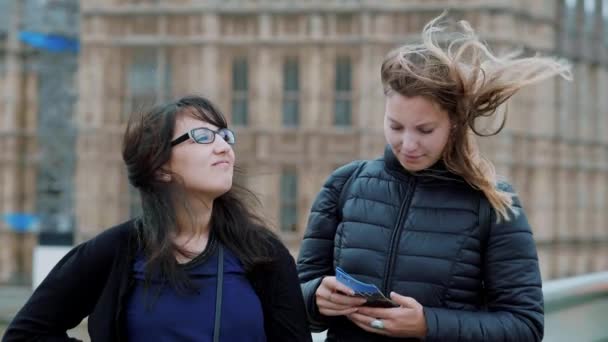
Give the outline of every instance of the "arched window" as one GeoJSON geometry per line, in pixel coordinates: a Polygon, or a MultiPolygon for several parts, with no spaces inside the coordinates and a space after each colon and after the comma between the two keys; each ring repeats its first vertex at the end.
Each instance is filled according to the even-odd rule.
{"type": "Polygon", "coordinates": [[[564,21],[564,28],[568,36],[574,36],[576,31],[577,25],[577,8],[578,0],[564,0],[564,17],[563,15],[564,21]]]}
{"type": "Polygon", "coordinates": [[[602,5],[602,16],[603,34],[604,42],[608,47],[608,0],[603,0],[602,5]]]}
{"type": "Polygon", "coordinates": [[[300,119],[299,110],[300,85],[299,78],[299,62],[297,58],[293,57],[289,57],[284,61],[283,68],[283,88],[282,121],[283,125],[289,127],[298,127],[300,119]]]}
{"type": "Polygon", "coordinates": [[[336,58],[335,73],[334,123],[335,126],[351,126],[352,122],[352,63],[350,57],[344,56],[336,58]]]}
{"type": "Polygon", "coordinates": [[[583,4],[584,16],[584,23],[585,33],[593,33],[595,30],[596,5],[596,0],[584,0],[583,4]]]}
{"type": "Polygon", "coordinates": [[[248,62],[247,58],[243,56],[240,56],[233,59],[232,64],[232,123],[237,126],[247,126],[249,119],[248,101],[249,93],[249,83],[248,62]]]}
{"type": "Polygon", "coordinates": [[[284,168],[282,172],[280,180],[280,229],[284,232],[297,232],[298,214],[298,178],[297,171],[292,168],[284,168]]]}
{"type": "Polygon", "coordinates": [[[167,100],[172,96],[171,92],[172,86],[172,70],[170,61],[167,58],[166,52],[163,48],[149,47],[134,47],[129,50],[130,60],[127,68],[126,77],[127,92],[123,106],[123,110],[125,115],[125,119],[133,112],[167,100]]]}

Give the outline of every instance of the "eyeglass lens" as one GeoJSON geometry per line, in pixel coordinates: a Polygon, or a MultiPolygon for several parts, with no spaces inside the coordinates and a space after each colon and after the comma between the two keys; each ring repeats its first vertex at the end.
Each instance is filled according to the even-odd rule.
{"type": "MultiPolygon", "coordinates": [[[[197,143],[202,144],[208,144],[213,142],[215,137],[216,132],[213,131],[207,128],[200,128],[194,129],[191,133],[193,138],[197,143]]],[[[218,129],[217,134],[229,144],[234,144],[235,138],[233,132],[227,129],[223,128],[219,130],[218,129]]]]}

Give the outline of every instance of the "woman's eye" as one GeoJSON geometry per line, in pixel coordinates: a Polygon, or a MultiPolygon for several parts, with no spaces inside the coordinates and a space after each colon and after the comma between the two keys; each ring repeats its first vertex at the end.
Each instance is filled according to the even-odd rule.
{"type": "Polygon", "coordinates": [[[389,127],[393,130],[397,130],[395,131],[400,130],[403,128],[399,126],[391,126],[389,127]]]}
{"type": "Polygon", "coordinates": [[[429,129],[425,130],[421,129],[419,131],[423,134],[431,134],[433,131],[433,129],[427,130],[429,129]]]}

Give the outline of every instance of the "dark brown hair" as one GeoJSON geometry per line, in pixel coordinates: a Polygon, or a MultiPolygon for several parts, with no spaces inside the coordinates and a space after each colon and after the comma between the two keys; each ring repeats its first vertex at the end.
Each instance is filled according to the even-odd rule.
{"type": "MultiPolygon", "coordinates": [[[[165,182],[158,179],[157,172],[166,172],[160,168],[171,158],[171,141],[174,134],[176,119],[179,115],[193,115],[219,128],[227,128],[226,119],[216,106],[206,99],[198,96],[188,96],[173,102],[156,106],[145,112],[135,113],[130,117],[123,140],[123,158],[126,165],[130,183],[139,190],[141,200],[142,214],[138,220],[140,228],[140,243],[147,261],[146,274],[147,280],[153,274],[158,275],[179,290],[191,288],[191,284],[185,273],[178,266],[175,256],[178,254],[190,256],[188,252],[176,245],[171,238],[172,234],[180,231],[177,221],[176,209],[180,206],[188,213],[192,213],[183,191],[183,186],[176,174],[171,177],[179,181],[165,182]]],[[[255,214],[255,205],[260,203],[251,192],[233,182],[232,189],[214,200],[210,224],[213,235],[225,246],[235,253],[242,263],[247,273],[253,271],[256,266],[266,264],[272,260],[272,240],[277,237],[270,231],[262,218],[255,214]]],[[[195,221],[192,214],[191,223],[195,221]]]]}

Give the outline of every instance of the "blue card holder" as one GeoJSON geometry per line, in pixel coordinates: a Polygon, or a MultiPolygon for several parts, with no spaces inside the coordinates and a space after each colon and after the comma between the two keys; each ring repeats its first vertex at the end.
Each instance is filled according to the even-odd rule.
{"type": "Polygon", "coordinates": [[[387,297],[380,291],[376,285],[368,283],[365,283],[353,277],[342,269],[340,267],[336,267],[336,279],[341,283],[345,285],[354,291],[356,296],[360,296],[367,299],[366,306],[383,307],[397,307],[400,306],[387,297]]]}

